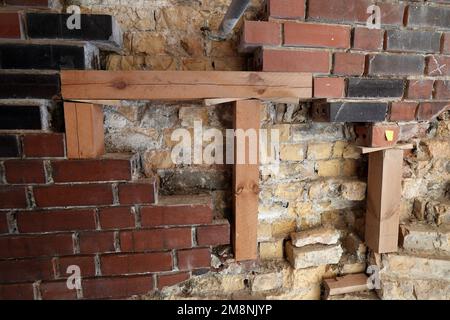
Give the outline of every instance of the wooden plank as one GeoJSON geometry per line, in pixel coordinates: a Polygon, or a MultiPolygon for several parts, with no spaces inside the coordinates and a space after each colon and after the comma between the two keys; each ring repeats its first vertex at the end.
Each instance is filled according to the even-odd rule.
{"type": "Polygon", "coordinates": [[[402,186],[401,188],[403,168],[403,150],[397,149],[388,149],[369,154],[368,191],[365,236],[366,245],[376,253],[387,253],[398,251],[399,227],[399,216],[402,186]]]}
{"type": "Polygon", "coordinates": [[[360,149],[362,154],[366,154],[380,151],[393,149],[404,150],[410,150],[414,148],[414,145],[412,144],[401,144],[397,145],[389,147],[383,147],[375,148],[359,146],[355,146],[359,149],[360,149]]]}
{"type": "Polygon", "coordinates": [[[346,275],[342,277],[338,277],[334,279],[325,279],[324,281],[325,297],[344,294],[352,293],[356,292],[365,291],[369,289],[367,284],[368,282],[368,275],[361,273],[359,274],[352,274],[346,275]]]}
{"type": "Polygon", "coordinates": [[[89,100],[75,99],[71,99],[66,101],[80,103],[94,104],[112,106],[122,106],[122,101],[120,100],[89,100]]]}
{"type": "Polygon", "coordinates": [[[100,100],[187,100],[228,98],[259,98],[263,99],[282,98],[291,98],[304,99],[312,97],[312,75],[300,73],[276,73],[216,71],[212,72],[189,71],[61,71],[62,95],[65,99],[100,100]]]}
{"type": "Polygon", "coordinates": [[[102,106],[98,105],[78,103],[77,106],[78,131],[79,147],[79,157],[83,159],[88,158],[97,158],[105,154],[104,137],[103,112],[102,106]]]}
{"type": "Polygon", "coordinates": [[[66,141],[67,157],[71,159],[80,157],[79,156],[78,131],[78,125],[77,116],[76,103],[70,102],[65,102],[64,105],[65,133],[66,141]]]}
{"type": "MultiPolygon", "coordinates": [[[[255,165],[250,163],[250,156],[248,138],[246,147],[245,164],[238,164],[238,140],[236,137],[235,142],[235,161],[233,179],[233,207],[234,215],[233,242],[235,257],[237,261],[257,260],[257,235],[258,213],[259,183],[259,171],[258,158],[255,165]]],[[[261,102],[256,100],[235,101],[234,108],[234,128],[245,130],[252,129],[257,130],[257,144],[259,143],[260,115],[261,102]]],[[[259,152],[259,145],[256,151],[259,152]]]]}
{"type": "Polygon", "coordinates": [[[103,118],[103,111],[100,105],[77,103],[69,103],[65,102],[64,109],[66,132],[66,138],[67,154],[69,159],[78,159],[97,158],[105,154],[103,118]]]}
{"type": "Polygon", "coordinates": [[[226,103],[237,102],[235,101],[246,100],[243,98],[222,98],[220,99],[205,99],[204,102],[204,106],[211,106],[218,105],[226,103]]]}

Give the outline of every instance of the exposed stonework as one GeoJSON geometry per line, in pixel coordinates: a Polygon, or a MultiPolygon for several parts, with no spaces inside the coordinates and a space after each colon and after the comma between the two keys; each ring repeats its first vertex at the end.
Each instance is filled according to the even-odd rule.
{"type": "Polygon", "coordinates": [[[320,244],[329,245],[336,244],[341,236],[338,231],[334,229],[324,228],[317,228],[319,229],[314,229],[296,233],[291,233],[291,242],[293,246],[297,247],[301,247],[312,244],[320,244]]]}
{"type": "Polygon", "coordinates": [[[343,251],[340,245],[334,245],[330,246],[322,245],[312,245],[299,248],[294,246],[289,242],[286,245],[286,253],[288,260],[295,269],[301,269],[323,265],[336,264],[340,261],[343,251]]]}

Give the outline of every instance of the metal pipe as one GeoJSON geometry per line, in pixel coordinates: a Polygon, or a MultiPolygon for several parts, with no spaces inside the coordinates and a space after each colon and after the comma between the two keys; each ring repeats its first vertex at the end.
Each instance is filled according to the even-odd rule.
{"type": "Polygon", "coordinates": [[[233,0],[229,7],[222,21],[217,34],[213,35],[209,35],[212,40],[217,40],[219,41],[226,40],[248,7],[251,0],[233,0]]]}

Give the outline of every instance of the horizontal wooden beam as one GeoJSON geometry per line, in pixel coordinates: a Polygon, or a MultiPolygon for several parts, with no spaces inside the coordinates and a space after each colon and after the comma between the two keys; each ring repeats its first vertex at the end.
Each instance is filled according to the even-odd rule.
{"type": "Polygon", "coordinates": [[[401,144],[397,145],[388,147],[382,147],[374,148],[370,147],[356,146],[359,150],[360,149],[362,154],[366,154],[380,151],[393,149],[404,150],[410,150],[414,148],[414,145],[412,144],[401,144]]]}
{"type": "Polygon", "coordinates": [[[308,99],[312,98],[312,75],[301,73],[252,72],[210,71],[61,71],[62,97],[67,100],[185,100],[233,98],[249,98],[266,99],[285,98],[308,99]]]}

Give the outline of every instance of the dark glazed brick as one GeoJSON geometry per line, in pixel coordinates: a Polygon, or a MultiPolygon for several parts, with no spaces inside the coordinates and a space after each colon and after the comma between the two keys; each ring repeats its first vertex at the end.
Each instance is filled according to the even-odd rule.
{"type": "Polygon", "coordinates": [[[347,97],[357,97],[361,98],[364,97],[370,98],[391,97],[402,97],[404,89],[404,80],[380,79],[371,79],[349,78],[348,81],[348,89],[347,97]]]}
{"type": "Polygon", "coordinates": [[[51,99],[56,96],[60,96],[60,86],[59,75],[53,74],[49,75],[37,74],[0,74],[0,99],[17,99],[26,98],[47,99],[51,99]]]}
{"type": "Polygon", "coordinates": [[[87,15],[85,14],[81,16],[81,29],[75,29],[71,30],[67,28],[67,20],[70,14],[33,13],[27,13],[26,18],[27,22],[28,36],[33,39],[68,39],[92,41],[92,40],[107,41],[113,36],[113,21],[111,16],[107,15],[87,15]]]}
{"type": "Polygon", "coordinates": [[[418,5],[410,5],[408,13],[408,26],[423,27],[427,27],[450,28],[449,22],[450,20],[450,9],[446,7],[437,7],[418,5]]]}
{"type": "Polygon", "coordinates": [[[85,56],[84,47],[80,46],[54,45],[15,44],[5,44],[0,46],[0,69],[50,69],[54,70],[67,69],[77,69],[81,70],[85,69],[85,56]]]}
{"type": "Polygon", "coordinates": [[[369,56],[369,75],[423,75],[425,66],[425,59],[423,56],[415,55],[389,55],[379,54],[375,55],[369,56]]]}
{"type": "Polygon", "coordinates": [[[10,158],[18,157],[21,155],[20,154],[17,136],[13,135],[1,135],[0,138],[0,158],[7,158],[12,157],[10,158]]]}
{"type": "Polygon", "coordinates": [[[40,130],[42,129],[40,108],[37,106],[30,106],[8,105],[0,105],[0,130],[40,130]]]}
{"type": "Polygon", "coordinates": [[[314,104],[312,112],[313,120],[323,122],[381,122],[385,120],[388,109],[388,104],[386,103],[349,102],[338,102],[334,103],[318,103],[314,104]]]}
{"type": "Polygon", "coordinates": [[[405,51],[414,52],[440,52],[440,44],[441,34],[437,32],[418,31],[404,30],[388,30],[386,33],[386,50],[392,51],[407,52],[405,51]]]}

